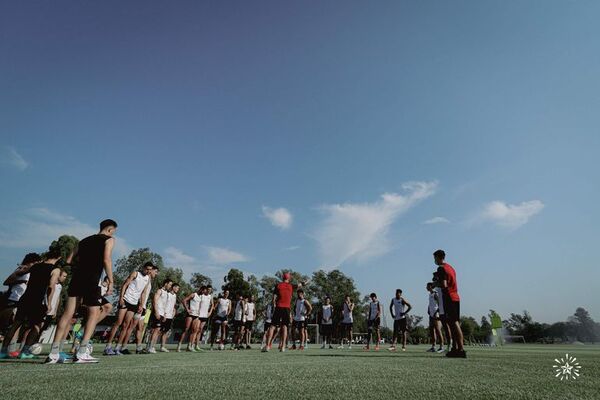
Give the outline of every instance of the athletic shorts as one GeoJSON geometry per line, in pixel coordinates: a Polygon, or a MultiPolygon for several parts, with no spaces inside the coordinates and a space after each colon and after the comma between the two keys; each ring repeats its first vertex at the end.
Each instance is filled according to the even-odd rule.
{"type": "Polygon", "coordinates": [[[272,324],[271,322],[265,322],[264,325],[263,329],[264,331],[265,332],[270,329],[270,328],[272,324]]]}
{"type": "Polygon", "coordinates": [[[101,296],[101,306],[103,306],[107,304],[110,304],[110,301],[109,301],[104,297],[101,296]]]}
{"type": "Polygon", "coordinates": [[[155,328],[161,328],[164,318],[165,317],[156,318],[155,314],[153,313],[152,312],[149,322],[150,327],[154,329],[155,328]]]}
{"type": "Polygon", "coordinates": [[[213,320],[213,323],[215,324],[219,324],[228,323],[227,318],[226,316],[220,317],[222,316],[215,316],[213,320]]]}
{"type": "Polygon", "coordinates": [[[272,319],[272,324],[276,326],[290,325],[290,308],[276,307],[273,314],[272,319]]]}
{"type": "Polygon", "coordinates": [[[232,324],[234,327],[235,328],[240,328],[244,326],[244,321],[240,320],[234,320],[236,319],[232,320],[232,324]]]}
{"type": "Polygon", "coordinates": [[[119,305],[118,309],[120,310],[125,309],[129,312],[137,313],[138,307],[140,306],[136,305],[138,304],[134,305],[126,301],[125,300],[123,306],[119,305]]]}
{"type": "Polygon", "coordinates": [[[161,330],[164,334],[165,333],[171,330],[173,319],[166,319],[162,322],[161,326],[161,330]]]}
{"type": "Polygon", "coordinates": [[[448,323],[457,322],[455,321],[460,321],[460,301],[451,301],[451,300],[444,303],[444,309],[446,318],[448,323]]]}
{"type": "Polygon", "coordinates": [[[352,329],[353,327],[353,322],[342,322],[341,324],[342,328],[347,329],[352,329]]]}
{"type": "Polygon", "coordinates": [[[294,320],[293,322],[293,326],[297,329],[306,329],[307,325],[307,321],[306,320],[302,321],[298,321],[294,320]]]}
{"type": "Polygon", "coordinates": [[[38,304],[34,303],[20,302],[17,311],[15,319],[17,321],[26,321],[31,325],[35,325],[42,324],[46,318],[46,314],[48,310],[46,305],[40,303],[38,304]]]}
{"type": "Polygon", "coordinates": [[[194,315],[187,313],[186,318],[191,318],[192,320],[193,321],[194,321],[199,318],[197,315],[194,315]]]}
{"type": "Polygon", "coordinates": [[[436,317],[433,317],[429,316],[429,326],[431,327],[435,327],[437,322],[440,321],[440,318],[436,317]]]}
{"type": "Polygon", "coordinates": [[[198,319],[202,322],[207,322],[209,318],[207,317],[198,317],[198,319]]]}
{"type": "Polygon", "coordinates": [[[372,320],[368,320],[367,323],[368,328],[374,328],[378,329],[380,326],[380,318],[376,318],[372,320]]]}
{"type": "Polygon", "coordinates": [[[407,331],[407,319],[405,318],[401,318],[403,319],[395,320],[394,321],[394,332],[397,333],[407,331]]]}
{"type": "Polygon", "coordinates": [[[253,329],[254,321],[246,321],[244,325],[245,327],[245,329],[251,330],[253,329]]]}
{"type": "Polygon", "coordinates": [[[333,325],[331,324],[321,324],[321,334],[325,336],[329,336],[332,334],[333,330],[333,325]]]}
{"type": "Polygon", "coordinates": [[[68,297],[77,297],[82,299],[82,305],[89,307],[100,306],[103,304],[101,295],[100,288],[97,283],[91,284],[76,281],[74,277],[71,282],[68,289],[68,297]]]}

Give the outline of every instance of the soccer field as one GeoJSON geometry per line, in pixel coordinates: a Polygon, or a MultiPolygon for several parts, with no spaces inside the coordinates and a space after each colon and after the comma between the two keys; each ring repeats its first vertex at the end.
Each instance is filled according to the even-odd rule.
{"type": "Polygon", "coordinates": [[[600,346],[514,345],[501,348],[467,348],[469,359],[449,359],[437,354],[425,353],[427,346],[411,346],[406,353],[389,353],[385,347],[378,352],[365,352],[358,348],[350,350],[323,350],[312,348],[303,352],[298,351],[261,353],[258,349],[239,351],[206,351],[199,353],[169,353],[100,358],[100,364],[78,365],[43,365],[42,359],[33,361],[5,361],[0,364],[0,382],[4,399],[47,397],[51,399],[82,398],[124,399],[139,398],[168,398],[196,399],[206,397],[256,399],[260,398],[325,399],[430,399],[434,398],[457,399],[598,399],[600,395],[600,346]],[[564,357],[566,353],[576,357],[581,366],[581,376],[576,380],[562,381],[554,376],[554,358],[564,357]]]}

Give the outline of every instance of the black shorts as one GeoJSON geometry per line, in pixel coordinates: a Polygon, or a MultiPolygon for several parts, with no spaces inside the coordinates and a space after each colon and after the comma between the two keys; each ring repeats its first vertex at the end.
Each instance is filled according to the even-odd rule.
{"type": "Polygon", "coordinates": [[[103,305],[102,300],[101,292],[97,282],[90,284],[85,282],[77,281],[74,276],[69,286],[68,291],[68,296],[73,297],[82,298],[82,305],[89,307],[99,306],[103,305]]]}
{"type": "Polygon", "coordinates": [[[395,320],[394,321],[394,331],[395,333],[399,333],[407,331],[407,319],[405,318],[401,318],[403,319],[395,320]]]}
{"type": "Polygon", "coordinates": [[[150,327],[154,329],[155,328],[161,328],[161,327],[163,323],[164,317],[156,318],[155,314],[153,313],[152,312],[149,322],[150,327]]]}
{"type": "Polygon", "coordinates": [[[254,321],[246,321],[244,325],[245,329],[251,330],[253,329],[254,321]]]}
{"type": "Polygon", "coordinates": [[[431,327],[435,327],[437,322],[441,320],[440,319],[439,317],[433,317],[429,316],[429,326],[431,327]]]}
{"type": "Polygon", "coordinates": [[[171,330],[173,319],[165,319],[161,324],[161,330],[164,334],[165,333],[171,330]]]}
{"type": "Polygon", "coordinates": [[[213,324],[227,324],[228,322],[227,317],[215,316],[213,319],[213,324]]]}
{"type": "Polygon", "coordinates": [[[332,334],[333,330],[333,325],[331,324],[321,324],[321,334],[324,336],[329,336],[332,334]]]}
{"type": "Polygon", "coordinates": [[[306,329],[307,325],[307,321],[306,320],[302,321],[298,321],[294,320],[293,323],[294,328],[299,329],[306,329]]]}
{"type": "Polygon", "coordinates": [[[341,325],[342,328],[345,329],[352,329],[353,327],[353,322],[342,322],[341,325]]]}
{"type": "MultiPolygon", "coordinates": [[[[123,306],[119,305],[119,310],[125,309],[129,312],[137,313],[139,305],[134,305],[125,301],[123,306]]],[[[101,299],[103,299],[102,297],[101,299]]]]}
{"type": "Polygon", "coordinates": [[[35,325],[42,324],[46,318],[46,314],[48,310],[46,305],[40,303],[36,303],[20,302],[16,312],[15,321],[22,321],[27,322],[31,325],[35,325]]]}
{"type": "Polygon", "coordinates": [[[269,330],[272,325],[272,323],[270,322],[265,322],[264,324],[263,331],[266,332],[269,330]]]}
{"type": "Polygon", "coordinates": [[[209,318],[207,317],[198,317],[198,319],[202,322],[207,322],[209,318]]]}
{"type": "Polygon", "coordinates": [[[276,307],[273,314],[272,319],[272,324],[276,326],[290,325],[290,308],[276,307]]]}
{"type": "Polygon", "coordinates": [[[458,321],[460,321],[460,301],[451,301],[451,300],[444,303],[444,309],[447,322],[450,323],[458,321]]]}
{"type": "Polygon", "coordinates": [[[193,321],[194,321],[200,317],[193,315],[192,315],[188,313],[186,316],[186,318],[191,318],[192,320],[193,321]]]}
{"type": "Polygon", "coordinates": [[[368,320],[367,323],[368,328],[374,328],[379,329],[380,325],[380,318],[376,318],[373,320],[368,320]]]}
{"type": "Polygon", "coordinates": [[[236,319],[232,320],[232,324],[236,329],[244,327],[244,321],[240,320],[234,320],[236,319]]]}

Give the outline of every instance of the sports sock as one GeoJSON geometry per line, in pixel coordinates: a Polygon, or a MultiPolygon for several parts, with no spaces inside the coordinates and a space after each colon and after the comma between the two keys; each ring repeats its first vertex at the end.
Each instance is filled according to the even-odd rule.
{"type": "Polygon", "coordinates": [[[61,343],[53,343],[52,345],[50,354],[55,355],[59,354],[61,345],[59,344],[61,343]]]}
{"type": "Polygon", "coordinates": [[[117,344],[115,351],[120,351],[122,347],[121,344],[117,344]]]}

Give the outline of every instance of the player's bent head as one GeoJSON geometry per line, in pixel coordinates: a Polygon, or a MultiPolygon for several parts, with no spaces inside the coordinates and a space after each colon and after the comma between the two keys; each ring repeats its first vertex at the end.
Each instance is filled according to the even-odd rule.
{"type": "Polygon", "coordinates": [[[164,287],[166,286],[170,288],[172,286],[173,282],[171,279],[167,278],[163,280],[162,286],[164,287]]]}
{"type": "Polygon", "coordinates": [[[426,289],[429,291],[431,291],[433,289],[434,285],[434,283],[432,282],[428,282],[426,285],[426,289]]]}
{"type": "Polygon", "coordinates": [[[25,255],[21,264],[23,265],[27,265],[36,263],[40,262],[42,258],[41,257],[38,253],[29,253],[25,255]]]}
{"type": "Polygon", "coordinates": [[[112,235],[116,230],[118,226],[117,222],[111,219],[104,219],[100,224],[100,232],[105,231],[107,234],[112,235]]]}
{"type": "Polygon", "coordinates": [[[44,258],[47,260],[56,259],[60,259],[61,257],[61,252],[59,248],[57,247],[52,247],[54,248],[50,248],[44,255],[44,258]]]}
{"type": "Polygon", "coordinates": [[[438,249],[433,253],[434,259],[436,263],[437,264],[441,263],[445,260],[446,254],[444,250],[438,249]]]}

